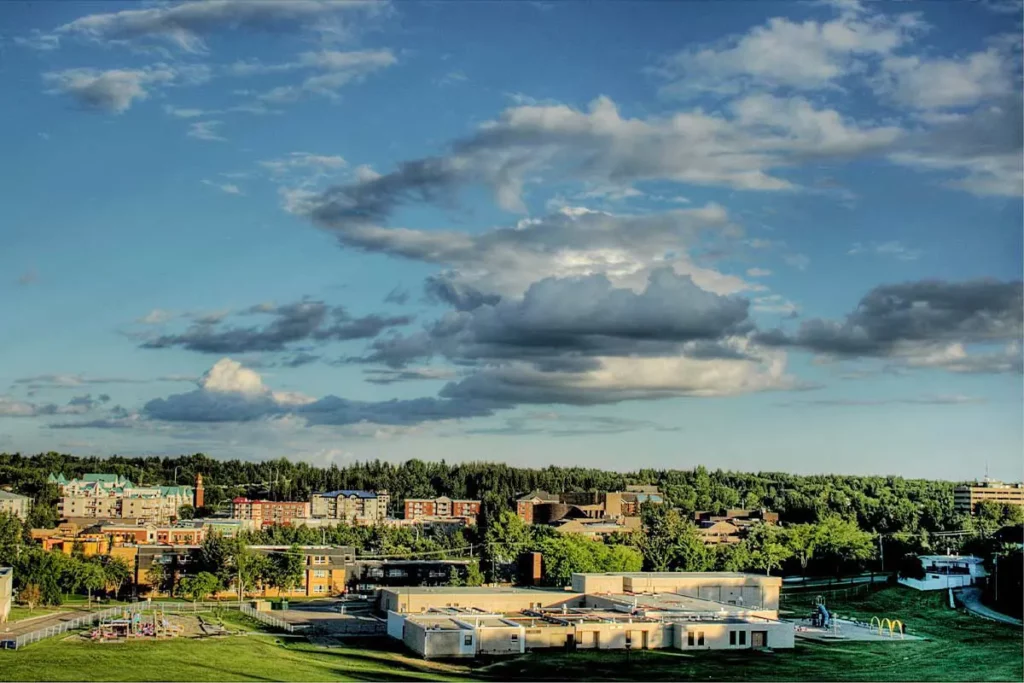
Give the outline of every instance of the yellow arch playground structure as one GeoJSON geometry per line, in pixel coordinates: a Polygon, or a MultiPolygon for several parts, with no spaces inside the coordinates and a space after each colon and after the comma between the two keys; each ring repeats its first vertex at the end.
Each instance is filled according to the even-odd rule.
{"type": "Polygon", "coordinates": [[[894,638],[897,631],[900,635],[900,638],[903,639],[905,634],[904,625],[900,620],[885,618],[880,620],[877,616],[872,618],[870,624],[872,628],[878,627],[878,635],[882,637],[884,629],[888,629],[890,638],[894,638]]]}

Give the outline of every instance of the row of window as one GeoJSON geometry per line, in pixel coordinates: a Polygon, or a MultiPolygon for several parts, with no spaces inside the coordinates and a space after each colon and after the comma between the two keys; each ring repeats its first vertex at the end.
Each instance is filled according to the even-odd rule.
{"type": "Polygon", "coordinates": [[[734,646],[737,645],[743,646],[746,645],[747,639],[747,631],[730,631],[729,636],[729,644],[734,646]]]}
{"type": "Polygon", "coordinates": [[[687,631],[687,645],[691,647],[696,646],[705,646],[705,633],[702,631],[687,631]]]}

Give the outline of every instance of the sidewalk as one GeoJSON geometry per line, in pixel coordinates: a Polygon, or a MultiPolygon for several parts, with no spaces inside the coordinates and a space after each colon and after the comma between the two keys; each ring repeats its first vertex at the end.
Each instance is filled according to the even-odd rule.
{"type": "Polygon", "coordinates": [[[1018,627],[1024,625],[1024,622],[996,611],[982,604],[981,599],[981,590],[975,587],[967,587],[954,592],[956,597],[967,610],[979,616],[1018,627]]]}

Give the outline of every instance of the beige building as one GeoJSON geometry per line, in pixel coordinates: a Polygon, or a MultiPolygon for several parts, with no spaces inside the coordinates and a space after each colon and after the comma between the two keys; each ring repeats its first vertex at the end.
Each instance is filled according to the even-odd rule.
{"type": "Polygon", "coordinates": [[[13,569],[10,567],[0,567],[0,623],[7,623],[12,605],[13,579],[13,569]]]}
{"type": "Polygon", "coordinates": [[[181,507],[194,503],[194,489],[188,486],[155,486],[147,487],[137,486],[127,479],[118,475],[93,473],[71,480],[51,474],[48,481],[57,485],[61,493],[58,503],[58,513],[64,518],[101,519],[132,519],[161,524],[166,524],[177,518],[181,507]]]}
{"type": "Polygon", "coordinates": [[[973,514],[978,504],[987,501],[1004,504],[1024,505],[1024,483],[1008,484],[997,481],[988,480],[970,485],[957,486],[954,490],[954,508],[958,513],[973,514]]]}
{"type": "Polygon", "coordinates": [[[31,498],[25,496],[2,490],[0,490],[0,512],[5,512],[17,517],[22,520],[27,519],[28,514],[31,503],[31,498]]]}
{"type": "Polygon", "coordinates": [[[780,578],[732,573],[678,573],[574,574],[572,590],[550,590],[497,587],[392,588],[382,591],[382,605],[388,614],[388,633],[425,658],[470,657],[501,654],[515,654],[538,648],[597,649],[654,649],[673,648],[681,650],[783,648],[794,648],[795,629],[793,624],[777,620],[780,578]]]}
{"type": "Polygon", "coordinates": [[[346,521],[350,523],[374,524],[383,523],[387,517],[390,500],[388,491],[371,492],[356,490],[337,490],[323,493],[313,493],[310,501],[312,517],[346,521]]]}

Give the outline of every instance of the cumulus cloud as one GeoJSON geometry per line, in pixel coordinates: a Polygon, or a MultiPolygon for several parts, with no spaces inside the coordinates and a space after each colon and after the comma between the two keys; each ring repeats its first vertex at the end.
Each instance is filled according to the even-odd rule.
{"type": "Polygon", "coordinates": [[[988,279],[962,282],[928,280],[875,287],[863,297],[856,308],[842,322],[814,319],[803,322],[795,334],[774,330],[758,334],[756,339],[762,344],[799,347],[819,354],[841,358],[872,357],[888,358],[913,367],[939,367],[962,371],[1005,371],[1019,369],[1019,340],[1024,332],[1022,282],[1004,282],[988,279]],[[983,354],[972,360],[963,346],[971,344],[987,345],[1000,343],[1011,344],[1010,353],[994,356],[983,354]]]}
{"type": "Polygon", "coordinates": [[[33,391],[41,389],[60,389],[73,388],[94,385],[117,384],[139,384],[157,382],[171,382],[194,381],[194,377],[179,375],[169,375],[148,379],[120,377],[91,377],[78,374],[42,374],[15,379],[14,385],[21,386],[33,391]]]}
{"type": "Polygon", "coordinates": [[[215,188],[226,194],[236,195],[240,195],[244,194],[238,185],[231,183],[217,183],[203,178],[202,184],[215,188]]]}
{"type": "Polygon", "coordinates": [[[343,307],[331,307],[321,301],[305,300],[283,305],[267,304],[254,306],[241,312],[242,316],[267,315],[274,317],[272,321],[262,326],[237,327],[223,324],[223,316],[200,318],[181,333],[160,335],[143,342],[142,347],[151,349],[177,347],[204,353],[240,353],[256,351],[282,351],[292,344],[304,341],[340,341],[371,338],[386,329],[411,323],[411,317],[371,315],[353,318],[343,307]]]}
{"type": "Polygon", "coordinates": [[[17,400],[9,397],[0,396],[0,418],[7,417],[34,417],[60,415],[77,415],[89,413],[111,399],[106,393],[95,399],[88,394],[74,397],[63,405],[48,403],[44,404],[17,400]]]}
{"type": "Polygon", "coordinates": [[[106,44],[145,39],[155,39],[189,52],[206,52],[205,36],[228,29],[239,29],[280,32],[314,28],[329,29],[336,32],[347,27],[346,23],[354,14],[373,15],[387,6],[383,3],[354,0],[335,1],[303,0],[262,0],[258,3],[247,0],[208,0],[187,2],[84,16],[57,28],[54,34],[80,37],[106,44]]]}
{"type": "Polygon", "coordinates": [[[455,371],[449,368],[433,367],[408,367],[401,369],[377,368],[365,369],[365,381],[373,384],[384,385],[409,381],[434,380],[444,380],[453,379],[456,375],[455,371]]]}
{"type": "Polygon", "coordinates": [[[946,57],[892,56],[885,59],[879,76],[875,78],[874,85],[879,93],[906,108],[935,109],[968,107],[1010,95],[1019,90],[1016,82],[1013,52],[1002,46],[995,46],[961,57],[946,57]]]}
{"type": "Polygon", "coordinates": [[[773,18],[744,34],[731,36],[715,44],[684,50],[665,59],[653,72],[667,82],[662,88],[662,93],[671,96],[686,96],[704,91],[735,92],[742,88],[755,85],[759,88],[785,88],[808,90],[836,87],[846,76],[864,70],[864,60],[887,55],[908,42],[923,25],[913,14],[903,14],[892,17],[867,12],[861,5],[852,4],[839,8],[838,16],[827,21],[808,20],[800,22],[780,17],[773,18]]]}
{"type": "Polygon", "coordinates": [[[259,374],[226,357],[217,362],[201,379],[197,390],[149,401],[141,412],[148,419],[172,422],[246,422],[279,416],[292,415],[300,418],[310,425],[356,425],[362,423],[385,425],[413,425],[426,422],[491,415],[499,406],[495,402],[450,400],[443,398],[426,398],[372,402],[348,400],[331,395],[317,400],[299,395],[274,392],[265,386],[259,374]]]}

